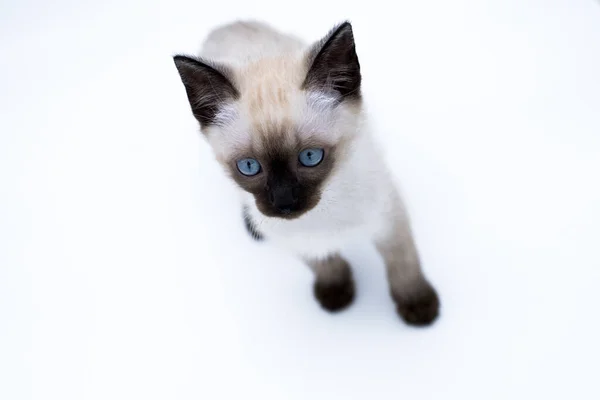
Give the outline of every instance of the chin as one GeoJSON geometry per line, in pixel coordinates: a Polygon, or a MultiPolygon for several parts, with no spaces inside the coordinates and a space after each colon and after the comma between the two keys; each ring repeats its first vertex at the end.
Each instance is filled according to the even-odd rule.
{"type": "Polygon", "coordinates": [[[274,218],[278,218],[288,220],[293,220],[298,218],[304,215],[315,207],[311,207],[305,206],[290,208],[292,209],[279,210],[269,206],[262,205],[261,203],[257,202],[257,207],[261,214],[267,217],[274,218]]]}
{"type": "Polygon", "coordinates": [[[305,209],[291,210],[286,210],[282,211],[270,209],[264,210],[259,207],[259,211],[264,215],[268,217],[274,218],[278,218],[287,220],[291,220],[296,219],[300,217],[305,214],[309,210],[305,209]]]}

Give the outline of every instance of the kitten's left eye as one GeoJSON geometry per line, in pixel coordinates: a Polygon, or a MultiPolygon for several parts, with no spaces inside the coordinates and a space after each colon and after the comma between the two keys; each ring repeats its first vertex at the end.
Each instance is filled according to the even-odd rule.
{"type": "Polygon", "coordinates": [[[307,167],[313,167],[319,164],[323,160],[324,154],[324,150],[315,148],[313,149],[305,149],[299,153],[299,160],[301,164],[307,167]]]}

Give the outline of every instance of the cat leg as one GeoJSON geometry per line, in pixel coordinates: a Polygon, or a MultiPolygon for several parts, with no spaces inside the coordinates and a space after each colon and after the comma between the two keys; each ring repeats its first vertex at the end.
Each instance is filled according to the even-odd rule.
{"type": "Polygon", "coordinates": [[[384,261],[387,272],[391,295],[396,305],[397,311],[404,321],[410,325],[421,326],[430,325],[438,316],[440,304],[436,291],[426,278],[422,270],[418,254],[410,228],[399,200],[396,200],[395,209],[389,219],[391,224],[387,232],[375,241],[376,246],[384,261]]]}
{"type": "Polygon", "coordinates": [[[349,306],[354,299],[355,293],[355,287],[351,269],[348,263],[338,254],[334,254],[325,258],[308,260],[307,262],[315,274],[315,281],[313,287],[313,292],[317,300],[324,309],[332,312],[339,311],[349,306]]]}

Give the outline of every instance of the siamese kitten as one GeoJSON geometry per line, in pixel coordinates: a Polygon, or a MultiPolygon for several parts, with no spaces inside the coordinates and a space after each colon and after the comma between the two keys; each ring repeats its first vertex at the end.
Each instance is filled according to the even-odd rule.
{"type": "Polygon", "coordinates": [[[351,268],[339,251],[356,240],[372,241],[385,261],[392,297],[402,318],[411,325],[428,325],[437,318],[439,306],[438,296],[422,271],[404,207],[368,126],[361,94],[361,73],[351,24],[346,22],[334,27],[322,40],[310,45],[259,22],[233,22],[209,33],[199,57],[176,55],[174,61],[185,88],[192,112],[217,159],[240,189],[244,219],[249,231],[256,240],[264,239],[293,253],[311,267],[315,274],[314,295],[324,310],[335,311],[343,309],[353,302],[355,289],[351,268]]]}

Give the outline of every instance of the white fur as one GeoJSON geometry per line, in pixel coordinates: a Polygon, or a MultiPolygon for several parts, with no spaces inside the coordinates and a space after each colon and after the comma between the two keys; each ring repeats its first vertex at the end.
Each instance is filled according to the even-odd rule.
{"type": "Polygon", "coordinates": [[[332,110],[336,104],[339,99],[335,96],[330,95],[320,92],[309,92],[306,97],[307,97],[307,103],[309,107],[318,113],[326,113],[332,110]]]}
{"type": "Polygon", "coordinates": [[[284,52],[295,52],[304,48],[305,44],[299,39],[290,35],[283,35],[264,23],[251,21],[241,21],[224,25],[213,30],[206,39],[201,50],[202,57],[230,64],[241,64],[262,57],[267,57],[284,52]]]}
{"type": "Polygon", "coordinates": [[[216,117],[218,123],[215,128],[211,127],[205,130],[205,134],[218,159],[223,160],[240,151],[249,147],[251,140],[250,128],[247,123],[248,119],[241,116],[239,108],[232,104],[228,104],[221,107],[216,117]],[[227,131],[227,135],[222,134],[223,129],[227,131]]]}
{"type": "Polygon", "coordinates": [[[321,200],[315,208],[295,220],[286,220],[264,216],[257,208],[252,195],[242,192],[245,203],[249,206],[249,212],[259,231],[273,243],[305,259],[322,258],[342,250],[347,246],[358,241],[374,241],[387,235],[392,228],[389,210],[393,207],[394,191],[392,182],[384,164],[380,157],[369,131],[365,129],[352,144],[348,157],[343,166],[335,171],[325,186],[321,200]]]}

